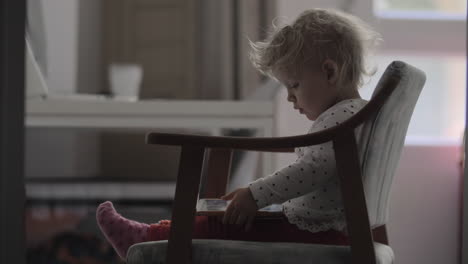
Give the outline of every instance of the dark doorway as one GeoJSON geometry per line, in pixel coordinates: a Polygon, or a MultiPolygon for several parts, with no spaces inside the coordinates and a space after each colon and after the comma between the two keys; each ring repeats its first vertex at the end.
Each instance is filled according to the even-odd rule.
{"type": "Polygon", "coordinates": [[[23,172],[23,146],[24,124],[24,47],[25,13],[26,9],[25,0],[1,0],[0,5],[0,18],[1,22],[0,33],[0,80],[1,84],[0,91],[0,194],[0,263],[12,263],[25,264],[24,232],[24,222],[23,218],[25,195],[23,172]]]}

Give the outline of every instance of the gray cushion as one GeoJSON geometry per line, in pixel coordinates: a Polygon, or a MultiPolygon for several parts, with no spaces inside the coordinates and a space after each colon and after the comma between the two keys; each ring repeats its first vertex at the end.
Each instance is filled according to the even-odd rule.
{"type": "Polygon", "coordinates": [[[370,222],[372,227],[376,227],[388,223],[388,207],[390,190],[395,172],[397,168],[401,152],[404,145],[405,137],[413,111],[426,79],[425,74],[420,70],[410,65],[400,61],[394,61],[387,68],[376,87],[373,96],[384,87],[383,84],[393,75],[402,76],[401,81],[392,94],[372,120],[367,121],[357,129],[362,129],[358,143],[363,177],[363,181],[370,222]]]}
{"type": "MultiPolygon", "coordinates": [[[[350,256],[350,247],[346,246],[339,246],[312,244],[294,243],[253,242],[226,240],[216,240],[194,239],[192,248],[194,264],[228,264],[251,263],[262,264],[303,263],[338,264],[348,263],[350,256]]],[[[150,242],[137,244],[131,247],[127,254],[127,264],[161,264],[165,263],[167,240],[162,241],[150,242]]],[[[394,262],[394,255],[392,249],[388,246],[378,243],[374,243],[378,264],[390,264],[394,262]]]]}

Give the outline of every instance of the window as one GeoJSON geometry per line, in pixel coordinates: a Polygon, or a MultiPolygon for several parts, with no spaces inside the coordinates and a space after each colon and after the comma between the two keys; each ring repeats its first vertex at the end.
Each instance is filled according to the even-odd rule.
{"type": "Polygon", "coordinates": [[[461,138],[463,131],[465,116],[465,79],[466,65],[464,56],[446,55],[415,55],[410,53],[398,52],[389,52],[376,58],[372,65],[377,65],[377,71],[373,78],[362,88],[360,92],[363,98],[369,99],[378,80],[388,64],[395,60],[402,60],[422,70],[426,73],[426,83],[422,91],[417,104],[414,110],[407,134],[406,144],[458,144],[461,138]]]}
{"type": "Polygon", "coordinates": [[[466,15],[466,0],[415,0],[411,1],[403,0],[375,0],[374,5],[374,13],[381,17],[396,17],[419,18],[426,18],[433,19],[437,18],[442,19],[463,19],[466,15]]]}
{"type": "Polygon", "coordinates": [[[407,134],[407,144],[457,144],[461,142],[465,121],[466,48],[466,0],[355,0],[350,11],[370,23],[382,34],[384,41],[373,64],[379,68],[375,78],[362,89],[363,98],[369,98],[379,76],[390,62],[394,60],[402,60],[423,70],[427,76],[426,83],[415,109],[407,134]]]}

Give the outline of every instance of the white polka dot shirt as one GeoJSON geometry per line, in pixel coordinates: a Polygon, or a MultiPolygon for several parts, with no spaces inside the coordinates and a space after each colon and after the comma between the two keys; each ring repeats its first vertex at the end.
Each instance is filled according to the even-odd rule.
{"type": "MultiPolygon", "coordinates": [[[[250,183],[249,187],[259,208],[274,204],[283,204],[283,210],[290,223],[297,225],[300,229],[315,232],[324,231],[331,229],[346,231],[345,222],[338,177],[336,171],[336,167],[332,142],[328,142],[318,145],[296,148],[295,152],[298,158],[295,162],[267,176],[250,183]]],[[[361,99],[349,99],[340,102],[323,112],[314,122],[308,133],[312,133],[338,125],[360,110],[368,101],[361,99]]],[[[360,133],[360,129],[356,129],[356,136],[360,133]]]]}

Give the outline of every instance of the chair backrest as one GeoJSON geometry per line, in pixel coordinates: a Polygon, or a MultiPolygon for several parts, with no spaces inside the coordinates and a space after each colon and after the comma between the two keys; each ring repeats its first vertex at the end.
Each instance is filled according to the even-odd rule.
{"type": "Polygon", "coordinates": [[[393,75],[397,75],[401,76],[401,81],[379,111],[372,119],[366,122],[357,129],[362,129],[360,134],[361,136],[357,140],[360,156],[364,188],[371,227],[376,227],[384,224],[388,221],[389,194],[393,179],[404,144],[406,134],[413,111],[423,86],[426,78],[424,72],[412,66],[400,61],[394,61],[387,68],[380,80],[373,94],[373,98],[384,87],[384,83],[393,75]]]}

